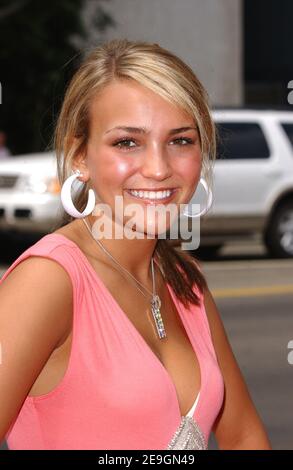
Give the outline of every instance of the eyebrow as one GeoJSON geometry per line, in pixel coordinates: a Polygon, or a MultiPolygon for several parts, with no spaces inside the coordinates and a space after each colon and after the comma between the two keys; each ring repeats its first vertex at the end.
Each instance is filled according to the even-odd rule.
{"type": "MultiPolygon", "coordinates": [[[[105,132],[105,134],[106,134],[114,130],[122,130],[133,133],[138,133],[142,134],[143,133],[145,134],[151,132],[144,127],[121,126],[115,126],[117,127],[112,128],[105,132]]],[[[193,129],[197,131],[199,127],[194,127],[187,126],[183,127],[177,128],[169,130],[169,135],[173,135],[178,133],[180,132],[184,132],[193,129]]]]}

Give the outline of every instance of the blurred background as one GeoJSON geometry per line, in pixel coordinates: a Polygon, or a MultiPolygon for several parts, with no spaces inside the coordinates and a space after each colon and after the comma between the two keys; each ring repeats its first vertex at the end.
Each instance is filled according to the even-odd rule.
{"type": "MultiPolygon", "coordinates": [[[[60,188],[57,177],[52,139],[53,131],[67,84],[85,54],[93,47],[109,39],[125,37],[129,39],[156,42],[177,54],[191,66],[209,93],[212,111],[219,133],[218,149],[213,182],[214,203],[209,213],[201,218],[200,246],[191,253],[200,259],[221,315],[235,354],[257,408],[267,429],[274,449],[293,449],[293,409],[292,405],[293,367],[289,360],[290,342],[293,338],[293,60],[291,48],[293,41],[293,3],[289,0],[105,0],[54,0],[44,3],[34,0],[1,0],[0,6],[0,277],[17,257],[43,235],[55,230],[60,222],[60,188]]],[[[198,202],[202,203],[205,195],[199,187],[198,202]]],[[[218,448],[213,435],[209,448],[218,448]]]]}

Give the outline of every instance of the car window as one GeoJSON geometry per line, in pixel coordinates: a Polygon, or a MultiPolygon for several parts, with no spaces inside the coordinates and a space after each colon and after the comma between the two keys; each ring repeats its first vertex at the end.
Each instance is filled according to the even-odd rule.
{"type": "Polygon", "coordinates": [[[264,159],[269,158],[270,155],[268,145],[260,125],[256,123],[243,123],[239,122],[235,123],[229,122],[216,123],[217,127],[217,159],[264,159]]]}
{"type": "Polygon", "coordinates": [[[281,123],[282,126],[288,137],[290,141],[292,146],[293,146],[293,123],[281,123]]]}

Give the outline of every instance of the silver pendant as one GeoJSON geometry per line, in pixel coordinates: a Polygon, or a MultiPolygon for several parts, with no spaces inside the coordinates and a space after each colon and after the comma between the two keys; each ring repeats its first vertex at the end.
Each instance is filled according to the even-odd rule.
{"type": "Polygon", "coordinates": [[[151,307],[153,317],[155,321],[157,332],[160,339],[166,337],[166,334],[161,314],[160,310],[161,304],[161,302],[159,297],[157,294],[152,296],[151,307]]]}
{"type": "Polygon", "coordinates": [[[168,445],[167,450],[206,450],[207,447],[204,436],[200,428],[194,419],[190,416],[183,416],[179,425],[171,440],[168,445]]]}

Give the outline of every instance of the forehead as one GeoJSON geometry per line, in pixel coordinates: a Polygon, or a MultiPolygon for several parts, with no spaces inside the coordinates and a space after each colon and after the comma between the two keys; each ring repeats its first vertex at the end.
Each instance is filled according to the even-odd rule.
{"type": "Polygon", "coordinates": [[[180,124],[189,125],[194,124],[194,119],[180,107],[168,101],[157,93],[142,85],[133,80],[125,81],[115,82],[108,85],[98,94],[92,99],[89,112],[90,116],[90,122],[102,128],[114,125],[151,125],[154,123],[162,125],[163,124],[167,127],[179,127],[180,124]]]}

